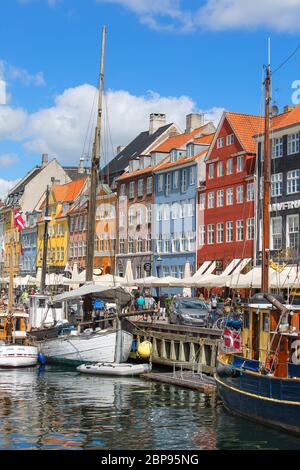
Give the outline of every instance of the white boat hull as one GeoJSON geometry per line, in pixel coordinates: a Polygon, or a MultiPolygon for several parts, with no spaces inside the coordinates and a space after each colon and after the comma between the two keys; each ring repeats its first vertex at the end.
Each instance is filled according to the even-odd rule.
{"type": "MultiPolygon", "coordinates": [[[[86,363],[105,362],[111,363],[115,361],[116,337],[116,330],[103,330],[87,335],[82,334],[77,336],[62,336],[52,339],[48,339],[44,340],[39,343],[39,351],[46,357],[46,361],[55,363],[75,365],[86,363]]],[[[123,330],[122,337],[121,362],[126,362],[129,356],[131,350],[133,335],[123,330]]]]}
{"type": "Polygon", "coordinates": [[[24,345],[11,344],[9,345],[0,345],[0,368],[15,368],[32,367],[37,365],[38,359],[38,351],[37,347],[24,345]]]}
{"type": "Polygon", "coordinates": [[[149,372],[151,368],[149,364],[121,364],[113,363],[109,364],[101,363],[96,364],[88,365],[84,364],[76,368],[79,372],[87,374],[96,375],[124,376],[134,376],[149,372]]]}

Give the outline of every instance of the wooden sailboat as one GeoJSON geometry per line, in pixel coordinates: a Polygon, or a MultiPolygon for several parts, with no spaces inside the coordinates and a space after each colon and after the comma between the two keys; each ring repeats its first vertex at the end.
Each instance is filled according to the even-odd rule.
{"type": "Polygon", "coordinates": [[[18,311],[14,307],[14,262],[13,262],[15,253],[14,252],[15,243],[14,239],[15,223],[15,219],[14,208],[11,208],[11,222],[10,226],[11,230],[10,251],[10,265],[9,288],[9,295],[7,311],[0,312],[0,368],[16,368],[37,366],[38,352],[37,347],[29,345],[28,340],[27,330],[29,315],[22,311],[18,311]]]}
{"type": "Polygon", "coordinates": [[[270,89],[271,75],[269,64],[266,70],[265,88],[266,94],[264,160],[263,231],[262,274],[262,294],[258,294],[252,298],[243,313],[243,324],[242,337],[235,331],[227,328],[226,336],[217,360],[216,380],[219,394],[225,406],[228,410],[241,416],[289,432],[300,434],[300,363],[298,350],[300,342],[300,305],[283,305],[282,301],[269,294],[269,231],[270,175],[269,125],[270,89]],[[231,342],[228,348],[228,336],[231,336],[231,342]]]}
{"type": "MultiPolygon", "coordinates": [[[[91,168],[91,181],[89,202],[88,225],[86,281],[84,286],[51,299],[51,304],[77,300],[83,302],[83,322],[76,327],[71,325],[61,324],[59,328],[52,328],[42,331],[38,329],[31,333],[36,337],[39,349],[48,362],[53,362],[78,365],[83,363],[104,362],[126,362],[129,356],[133,337],[131,333],[121,329],[121,320],[116,319],[116,326],[103,329],[100,324],[96,329],[86,327],[88,322],[92,323],[93,298],[97,297],[105,301],[115,301],[119,309],[131,301],[131,296],[121,288],[113,286],[107,289],[99,286],[95,286],[93,282],[95,225],[96,209],[96,195],[98,179],[100,156],[100,140],[102,109],[102,103],[104,68],[104,56],[106,28],[102,28],[102,45],[98,112],[91,168]]],[[[42,280],[45,279],[46,257],[45,244],[42,280]]]]}

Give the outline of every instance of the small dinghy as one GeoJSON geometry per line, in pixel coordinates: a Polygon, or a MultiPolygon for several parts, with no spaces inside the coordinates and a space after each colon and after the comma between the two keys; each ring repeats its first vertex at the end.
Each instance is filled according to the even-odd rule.
{"type": "Polygon", "coordinates": [[[148,372],[150,372],[151,368],[149,364],[141,364],[119,363],[98,363],[96,364],[89,364],[91,365],[84,364],[77,367],[77,371],[88,374],[101,375],[126,376],[134,376],[142,374],[148,372]]]}

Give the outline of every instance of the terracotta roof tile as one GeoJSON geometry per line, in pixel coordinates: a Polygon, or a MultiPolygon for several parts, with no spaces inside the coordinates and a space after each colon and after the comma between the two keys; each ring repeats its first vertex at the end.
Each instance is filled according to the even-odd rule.
{"type": "Polygon", "coordinates": [[[193,140],[193,137],[201,132],[201,129],[205,128],[207,126],[205,125],[195,129],[190,133],[186,133],[171,137],[154,149],[153,152],[157,152],[168,153],[173,149],[182,147],[183,145],[187,143],[191,140],[193,140]]]}
{"type": "Polygon", "coordinates": [[[289,111],[286,112],[273,117],[271,123],[271,127],[273,130],[286,127],[295,124],[300,123],[300,104],[299,104],[289,111]]]}
{"type": "Polygon", "coordinates": [[[86,182],[86,178],[81,178],[83,179],[73,181],[69,183],[62,185],[56,185],[52,187],[53,192],[56,202],[69,202],[73,201],[80,192],[83,187],[84,183],[86,182]]]}
{"type": "Polygon", "coordinates": [[[211,144],[212,140],[213,141],[215,134],[216,133],[212,133],[210,134],[204,135],[198,138],[195,138],[194,141],[195,144],[211,144]]]}
{"type": "Polygon", "coordinates": [[[230,112],[226,112],[226,116],[233,129],[241,142],[244,148],[247,152],[256,153],[256,143],[253,137],[254,135],[259,133],[263,130],[264,126],[264,118],[260,116],[230,112]]]}
{"type": "Polygon", "coordinates": [[[208,150],[208,148],[203,150],[194,156],[193,157],[183,158],[180,159],[175,162],[169,162],[158,165],[156,169],[158,171],[173,167],[182,165],[190,163],[194,161],[199,157],[206,154],[208,150]]]}

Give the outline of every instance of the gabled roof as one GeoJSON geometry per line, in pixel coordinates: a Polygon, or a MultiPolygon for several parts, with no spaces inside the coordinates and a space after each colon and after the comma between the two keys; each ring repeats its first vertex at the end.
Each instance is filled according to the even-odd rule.
{"type": "Polygon", "coordinates": [[[225,115],[239,140],[245,151],[251,153],[256,153],[256,143],[254,139],[254,135],[260,132],[264,127],[264,118],[260,116],[256,115],[242,114],[243,113],[226,112],[225,115]]]}
{"type": "Polygon", "coordinates": [[[202,137],[196,138],[194,139],[194,143],[197,144],[206,144],[210,145],[213,140],[215,135],[215,131],[214,133],[209,134],[201,136],[202,137]]]}
{"type": "Polygon", "coordinates": [[[54,185],[52,189],[53,194],[56,201],[57,202],[72,202],[80,192],[82,189],[86,181],[86,177],[82,178],[83,179],[73,181],[69,183],[62,185],[54,185]]]}
{"type": "Polygon", "coordinates": [[[6,205],[13,205],[17,204],[21,197],[24,192],[26,185],[41,172],[42,168],[43,167],[37,166],[36,166],[21,179],[9,192],[6,201],[6,205]]]}
{"type": "Polygon", "coordinates": [[[108,174],[110,178],[114,177],[122,173],[128,165],[131,158],[137,157],[145,153],[146,150],[165,132],[174,125],[171,123],[164,126],[160,127],[157,131],[152,134],[147,131],[142,132],[131,142],[115,157],[101,170],[101,173],[105,175],[108,174]]]}
{"type": "Polygon", "coordinates": [[[296,124],[300,124],[300,104],[298,104],[298,105],[288,111],[281,114],[279,114],[273,117],[271,121],[271,129],[273,130],[287,127],[296,124]]]}

